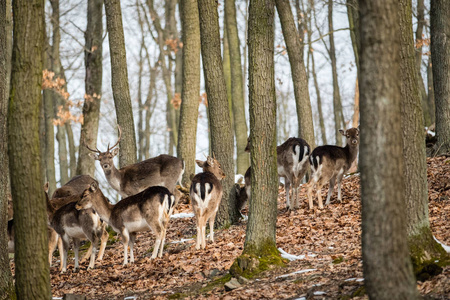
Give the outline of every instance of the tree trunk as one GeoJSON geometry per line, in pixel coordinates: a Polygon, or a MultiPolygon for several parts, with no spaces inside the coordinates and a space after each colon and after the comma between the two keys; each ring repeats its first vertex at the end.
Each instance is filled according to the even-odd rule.
{"type": "Polygon", "coordinates": [[[335,49],[333,29],[333,1],[329,0],[328,3],[328,14],[329,38],[330,47],[329,50],[329,54],[331,62],[332,69],[333,89],[333,103],[335,126],[335,133],[336,145],[342,146],[342,136],[339,132],[339,129],[345,129],[345,121],[343,117],[342,103],[341,102],[339,85],[337,71],[337,63],[335,49]]]}
{"type": "Polygon", "coordinates": [[[136,141],[132,108],[128,82],[126,55],[125,43],[123,30],[121,8],[119,0],[104,0],[107,24],[107,28],[109,36],[109,42],[111,65],[112,87],[118,124],[121,128],[123,133],[120,143],[119,165],[122,167],[135,163],[137,154],[136,147],[136,141]]]}
{"type": "Polygon", "coordinates": [[[279,17],[281,22],[283,34],[287,48],[292,73],[292,77],[296,102],[298,122],[298,136],[305,139],[313,149],[315,146],[314,131],[311,106],[309,95],[308,83],[303,58],[303,49],[302,42],[299,37],[290,5],[289,0],[275,0],[279,17]]]}
{"type": "Polygon", "coordinates": [[[180,116],[179,137],[177,148],[177,155],[185,161],[185,170],[182,181],[184,186],[190,186],[190,176],[195,173],[196,140],[198,113],[200,90],[200,31],[198,6],[196,0],[180,1],[180,13],[182,22],[183,42],[183,74],[180,116]]]}
{"type": "Polygon", "coordinates": [[[401,110],[400,37],[397,1],[360,1],[361,37],[360,67],[361,131],[361,149],[360,156],[362,211],[362,243],[363,267],[366,289],[370,299],[418,299],[406,237],[406,217],[404,213],[404,168],[402,152],[401,110]]]}
{"type": "Polygon", "coordinates": [[[43,63],[42,56],[44,44],[44,0],[32,1],[28,0],[22,1],[18,0],[13,2],[14,33],[11,86],[8,116],[8,129],[9,153],[12,196],[14,202],[15,236],[15,277],[16,291],[18,299],[47,299],[51,298],[48,258],[47,224],[46,205],[42,188],[41,163],[39,133],[39,122],[42,100],[41,92],[43,63]]]}
{"type": "Polygon", "coordinates": [[[435,116],[435,99],[434,95],[433,76],[431,58],[431,56],[428,57],[427,68],[427,82],[428,92],[427,96],[428,106],[430,110],[432,119],[432,124],[435,124],[436,121],[435,116]]]}
{"type": "Polygon", "coordinates": [[[229,109],[231,123],[233,136],[233,142],[235,138],[235,136],[233,115],[232,102],[232,98],[231,75],[231,71],[230,54],[229,47],[228,36],[226,28],[226,21],[224,17],[225,23],[223,33],[223,61],[224,75],[226,84],[227,92],[227,97],[229,109]]]}
{"type": "Polygon", "coordinates": [[[150,73],[150,81],[149,88],[145,104],[146,115],[145,116],[145,123],[146,125],[144,134],[145,140],[144,151],[146,158],[150,158],[150,144],[151,132],[150,123],[151,117],[155,109],[156,101],[152,104],[153,95],[156,90],[156,85],[157,67],[155,62],[155,66],[151,66],[149,59],[148,58],[149,63],[150,73]]]}
{"type": "Polygon", "coordinates": [[[358,77],[359,79],[359,54],[361,46],[360,30],[359,9],[359,5],[358,0],[346,0],[347,9],[347,13],[350,30],[350,35],[352,43],[352,46],[355,58],[355,62],[357,69],[358,77]]]}
{"type": "Polygon", "coordinates": [[[433,239],[428,216],[428,195],[426,154],[423,129],[424,125],[420,90],[418,85],[416,57],[414,51],[414,44],[412,28],[412,13],[411,0],[400,0],[399,5],[399,16],[401,36],[401,95],[403,143],[403,155],[405,163],[404,175],[405,181],[404,195],[407,209],[407,228],[408,240],[413,264],[414,272],[419,279],[424,275],[422,269],[429,264],[435,264],[435,260],[444,261],[447,255],[443,248],[433,239]]]}
{"type": "Polygon", "coordinates": [[[0,80],[0,169],[3,170],[0,174],[0,295],[6,299],[15,299],[13,279],[11,273],[9,261],[9,256],[7,246],[8,243],[7,228],[8,215],[9,175],[7,132],[8,93],[9,90],[8,85],[9,81],[8,65],[10,65],[11,58],[9,55],[8,35],[11,35],[8,17],[11,16],[11,1],[0,1],[0,78],[5,78],[5,80],[0,80]]]}
{"type": "Polygon", "coordinates": [[[245,173],[249,166],[249,161],[248,154],[244,151],[247,144],[247,126],[245,114],[245,105],[243,83],[242,65],[241,61],[240,44],[237,26],[235,0],[225,0],[225,18],[227,37],[229,47],[231,75],[232,111],[234,132],[236,141],[236,153],[237,157],[236,161],[237,167],[236,169],[238,174],[245,174],[245,173]]]}
{"type": "Polygon", "coordinates": [[[208,103],[209,119],[209,126],[211,134],[211,149],[212,153],[221,164],[226,176],[222,181],[223,191],[224,189],[222,200],[216,218],[217,227],[225,227],[237,221],[239,214],[237,210],[234,183],[233,142],[233,138],[226,91],[226,87],[221,56],[220,37],[217,7],[217,3],[213,0],[198,0],[198,7],[200,23],[201,45],[201,50],[208,103]]]}
{"type": "Polygon", "coordinates": [[[270,264],[282,263],[276,245],[276,227],[278,187],[276,155],[276,108],[274,74],[274,1],[251,0],[249,11],[249,84],[251,147],[252,184],[251,199],[249,206],[249,215],[243,254],[236,259],[230,271],[233,275],[250,276],[261,271],[259,262],[263,259],[270,264]]]}
{"type": "Polygon", "coordinates": [[[90,151],[84,146],[96,147],[99,123],[99,119],[102,91],[102,40],[103,29],[102,16],[103,0],[88,0],[87,15],[87,25],[85,35],[85,49],[84,53],[85,67],[85,100],[83,106],[83,123],[81,127],[79,154],[76,175],[89,175],[93,178],[95,173],[95,162],[89,155],[90,151]]]}
{"type": "Polygon", "coordinates": [[[450,1],[442,0],[432,0],[430,10],[431,44],[431,53],[434,89],[435,104],[436,112],[436,133],[438,153],[450,153],[450,1]]]}

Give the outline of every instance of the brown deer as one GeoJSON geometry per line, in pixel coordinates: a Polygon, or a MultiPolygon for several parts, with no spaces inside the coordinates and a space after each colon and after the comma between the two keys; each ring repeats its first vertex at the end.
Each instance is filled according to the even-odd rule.
{"type": "Polygon", "coordinates": [[[339,132],[346,137],[346,146],[342,147],[331,145],[326,145],[315,148],[310,157],[310,163],[312,174],[308,187],[309,208],[312,209],[313,207],[312,191],[315,185],[317,185],[317,195],[320,209],[323,209],[323,204],[321,194],[321,188],[325,183],[329,182],[329,189],[325,205],[330,204],[330,199],[333,192],[336,179],[338,184],[338,200],[342,203],[341,187],[341,183],[344,173],[350,168],[358,153],[359,143],[359,128],[351,128],[345,131],[341,129],[339,132]]]}
{"type": "MultiPolygon", "coordinates": [[[[304,139],[291,137],[282,144],[277,147],[277,168],[278,176],[285,179],[286,203],[288,209],[298,208],[299,206],[298,190],[301,180],[305,175],[308,169],[308,159],[310,152],[310,146],[304,139]],[[290,189],[292,183],[293,191],[293,206],[290,202],[290,189]]],[[[250,199],[251,187],[251,171],[249,167],[246,173],[245,178],[245,186],[247,193],[248,199],[250,199]]],[[[248,138],[248,142],[245,151],[250,152],[250,138],[248,138]]]]}
{"type": "Polygon", "coordinates": [[[175,202],[175,198],[166,187],[158,186],[152,186],[137,194],[123,199],[115,205],[110,204],[99,188],[97,183],[92,183],[90,187],[84,191],[83,195],[76,205],[76,209],[84,209],[93,208],[116,232],[121,234],[124,247],[124,265],[128,265],[128,245],[130,248],[130,262],[134,263],[134,254],[133,249],[136,236],[136,232],[145,231],[151,229],[156,236],[155,246],[152,255],[152,260],[157,256],[162,257],[166,233],[170,216],[173,212],[175,202]]]}
{"type": "MultiPolygon", "coordinates": [[[[46,196],[47,207],[47,212],[51,226],[61,238],[63,247],[61,259],[62,268],[61,272],[64,273],[67,269],[67,254],[71,239],[73,240],[75,257],[75,264],[74,269],[77,270],[79,266],[78,256],[80,243],[81,239],[87,239],[90,241],[93,248],[91,252],[90,261],[88,268],[94,268],[96,248],[105,230],[105,224],[101,222],[100,217],[95,213],[93,209],[77,210],[75,207],[77,202],[70,202],[56,210],[50,201],[48,195],[46,196]]],[[[47,194],[48,188],[48,182],[45,187],[47,194]]]]}
{"type": "Polygon", "coordinates": [[[210,233],[210,238],[211,242],[214,242],[214,223],[217,212],[223,193],[223,189],[220,180],[225,179],[225,174],[221,167],[220,163],[214,158],[208,156],[206,161],[195,160],[198,166],[203,169],[203,173],[196,174],[192,180],[190,191],[191,203],[196,218],[197,232],[197,238],[196,249],[205,248],[206,244],[205,235],[206,237],[206,224],[209,219],[210,233]]]}
{"type": "Polygon", "coordinates": [[[96,153],[91,153],[90,156],[99,161],[108,182],[112,188],[119,192],[120,195],[125,198],[136,194],[151,186],[164,186],[173,194],[177,182],[181,183],[181,179],[184,172],[184,164],[183,160],[169,155],[161,155],[130,165],[118,169],[114,166],[113,159],[119,152],[119,148],[115,148],[119,143],[121,139],[121,130],[119,125],[119,137],[117,142],[111,147],[108,146],[106,151],[102,152],[97,149],[93,149],[86,145],[89,150],[96,153]]]}

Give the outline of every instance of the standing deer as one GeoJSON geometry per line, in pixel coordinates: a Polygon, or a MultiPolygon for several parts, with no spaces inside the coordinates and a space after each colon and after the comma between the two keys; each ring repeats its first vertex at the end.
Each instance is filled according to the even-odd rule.
{"type": "Polygon", "coordinates": [[[342,203],[341,188],[341,183],[344,173],[350,168],[358,153],[359,139],[359,128],[351,128],[345,131],[341,129],[339,132],[346,137],[346,146],[342,147],[331,145],[326,145],[315,148],[310,157],[310,162],[312,173],[311,179],[309,183],[308,189],[309,209],[313,208],[312,190],[317,183],[317,195],[320,209],[323,209],[323,206],[321,194],[321,187],[327,182],[329,182],[329,189],[325,205],[330,204],[330,199],[334,189],[335,182],[337,179],[338,187],[338,200],[342,203]]]}
{"type": "Polygon", "coordinates": [[[117,142],[111,147],[108,146],[106,151],[102,152],[97,149],[93,149],[86,145],[89,150],[93,152],[90,156],[99,161],[108,182],[123,198],[134,195],[152,186],[164,186],[173,194],[177,182],[181,183],[181,179],[184,172],[184,164],[183,160],[169,155],[161,155],[130,165],[118,169],[114,166],[113,159],[119,152],[119,148],[115,148],[119,143],[121,139],[121,130],[119,125],[119,137],[117,142]]]}
{"type": "MultiPolygon", "coordinates": [[[[105,230],[105,224],[102,224],[99,216],[95,213],[93,209],[77,210],[75,207],[77,203],[72,201],[58,209],[54,208],[48,197],[46,197],[47,207],[47,213],[49,217],[50,225],[61,238],[63,246],[61,261],[62,265],[62,273],[66,272],[67,268],[67,259],[68,249],[70,245],[70,239],[73,239],[75,258],[75,263],[74,270],[78,269],[79,265],[78,256],[79,252],[80,240],[87,239],[90,241],[93,248],[91,252],[90,261],[88,268],[94,268],[95,258],[95,253],[99,242],[105,230]]],[[[48,182],[45,187],[47,195],[48,189],[48,182]]]]}
{"type": "Polygon", "coordinates": [[[192,180],[190,191],[191,203],[196,218],[197,228],[197,238],[196,249],[205,248],[206,244],[205,238],[206,234],[206,224],[209,219],[210,231],[210,238],[211,242],[214,242],[214,223],[217,212],[223,193],[223,189],[220,180],[225,179],[225,174],[221,167],[220,163],[214,158],[208,156],[206,161],[195,160],[198,166],[203,169],[203,173],[196,174],[192,180]]]}
{"type": "Polygon", "coordinates": [[[167,188],[160,186],[152,186],[137,194],[123,199],[115,205],[110,204],[107,198],[103,194],[95,181],[89,188],[85,190],[82,197],[76,205],[76,209],[84,209],[93,208],[116,232],[121,234],[124,247],[124,261],[123,265],[127,265],[128,261],[128,245],[130,248],[130,262],[134,263],[134,254],[133,249],[136,236],[136,232],[145,231],[151,229],[156,236],[155,246],[152,255],[152,259],[156,258],[159,252],[159,257],[162,257],[168,223],[175,204],[175,197],[171,194],[167,188]]]}
{"type": "MultiPolygon", "coordinates": [[[[308,165],[307,161],[310,153],[310,146],[304,139],[291,137],[282,144],[277,147],[277,168],[278,176],[285,178],[286,204],[288,209],[297,208],[299,207],[298,189],[302,178],[304,177],[308,169],[308,165]],[[290,202],[290,191],[291,183],[293,188],[293,206],[290,202]]],[[[251,169],[249,168],[245,175],[245,186],[247,193],[248,199],[250,199],[251,187],[251,169]]],[[[250,152],[250,138],[248,138],[248,142],[245,151],[250,152]]]]}

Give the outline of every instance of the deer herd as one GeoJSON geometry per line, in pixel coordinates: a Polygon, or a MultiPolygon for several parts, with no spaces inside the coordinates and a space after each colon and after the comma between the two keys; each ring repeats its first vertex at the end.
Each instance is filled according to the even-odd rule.
{"type": "MultiPolygon", "coordinates": [[[[78,175],[56,190],[50,199],[48,192],[48,182],[44,186],[47,205],[49,246],[49,263],[52,264],[53,250],[58,246],[61,257],[60,271],[66,273],[68,252],[72,239],[75,259],[74,271],[79,268],[78,254],[81,240],[87,240],[92,243],[83,259],[90,259],[88,268],[94,268],[96,251],[99,245],[97,260],[102,260],[108,238],[107,225],[120,234],[124,247],[124,256],[123,265],[128,265],[128,246],[130,250],[130,263],[134,263],[134,254],[133,250],[137,232],[151,230],[156,238],[151,258],[162,257],[166,234],[170,218],[182,194],[175,185],[180,184],[185,169],[184,160],[168,155],[162,155],[117,169],[112,160],[118,154],[122,131],[119,126],[119,140],[104,152],[85,145],[91,151],[90,156],[98,161],[110,186],[124,198],[114,206],[102,192],[97,181],[89,175],[78,175]]],[[[316,147],[312,152],[307,142],[300,138],[290,138],[277,147],[277,175],[284,178],[287,209],[295,209],[299,207],[298,189],[308,170],[311,170],[310,181],[306,184],[309,209],[313,208],[313,190],[316,185],[319,208],[323,209],[321,187],[329,181],[329,188],[325,205],[329,205],[336,181],[338,186],[338,200],[342,203],[341,184],[343,177],[357,157],[359,142],[359,127],[340,131],[346,138],[346,147],[327,145],[316,147]]],[[[206,225],[209,221],[210,241],[214,242],[214,223],[223,192],[221,181],[225,174],[216,158],[208,156],[205,161],[196,160],[197,165],[204,171],[193,176],[190,188],[191,206],[195,216],[197,233],[196,249],[206,248],[206,225]]],[[[245,185],[238,192],[239,196],[251,200],[251,166],[244,175],[245,185]]],[[[8,223],[8,250],[14,253],[14,224],[12,218],[8,223]]],[[[251,145],[249,137],[246,151],[250,153],[251,145]]]]}

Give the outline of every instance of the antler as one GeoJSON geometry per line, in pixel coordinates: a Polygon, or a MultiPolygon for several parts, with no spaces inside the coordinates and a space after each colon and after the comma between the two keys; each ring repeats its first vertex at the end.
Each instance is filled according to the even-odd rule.
{"type": "Polygon", "coordinates": [[[84,136],[83,138],[83,143],[86,147],[87,149],[93,152],[100,153],[102,152],[99,150],[98,150],[97,146],[95,150],[89,147],[85,141],[84,136]]]}
{"type": "Polygon", "coordinates": [[[121,139],[122,131],[121,132],[121,128],[118,124],[119,137],[116,143],[110,148],[108,143],[107,153],[108,152],[114,148],[118,145],[121,139]]]}

